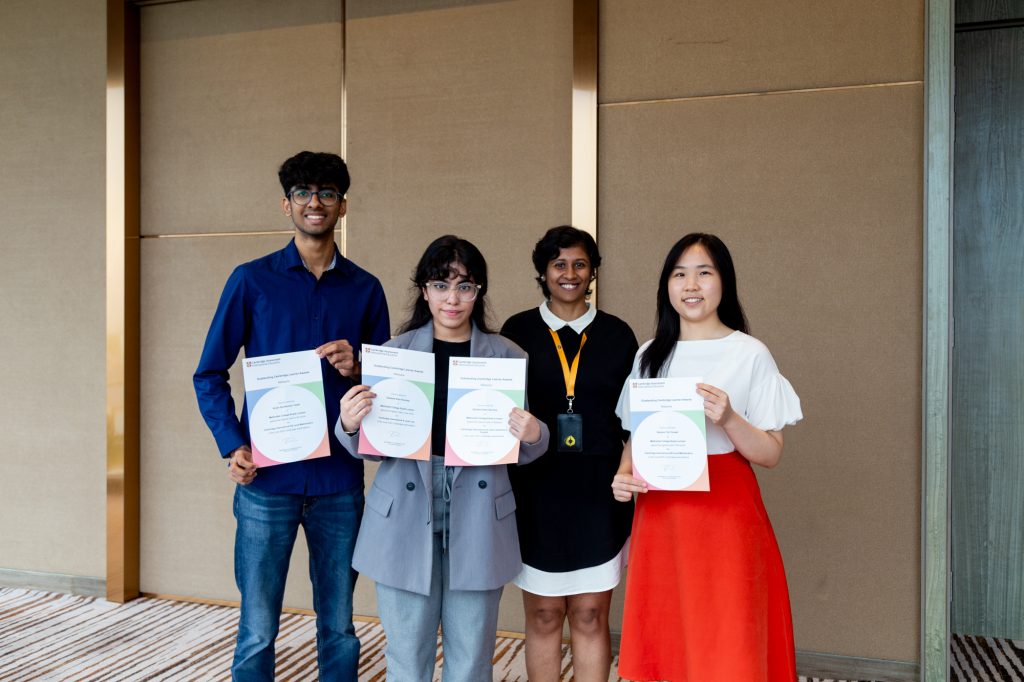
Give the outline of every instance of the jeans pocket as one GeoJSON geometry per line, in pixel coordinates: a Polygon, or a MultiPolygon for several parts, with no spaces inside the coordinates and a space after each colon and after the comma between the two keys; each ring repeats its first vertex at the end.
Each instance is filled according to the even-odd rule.
{"type": "Polygon", "coordinates": [[[366,507],[384,517],[388,517],[394,500],[393,496],[380,488],[374,483],[366,497],[366,507]]]}

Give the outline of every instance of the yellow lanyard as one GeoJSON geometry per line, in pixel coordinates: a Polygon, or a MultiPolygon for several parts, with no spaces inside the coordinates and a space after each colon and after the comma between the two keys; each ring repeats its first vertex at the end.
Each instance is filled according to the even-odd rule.
{"type": "Polygon", "coordinates": [[[568,413],[573,413],[572,406],[575,396],[574,391],[580,357],[584,345],[587,339],[585,331],[581,337],[580,347],[572,363],[571,370],[558,335],[554,329],[548,329],[553,339],[561,363],[566,389],[566,398],[568,401],[568,413]]]}

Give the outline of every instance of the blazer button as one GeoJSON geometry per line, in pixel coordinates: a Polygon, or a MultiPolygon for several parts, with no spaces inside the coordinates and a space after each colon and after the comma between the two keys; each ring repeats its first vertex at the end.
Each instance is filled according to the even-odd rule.
{"type": "Polygon", "coordinates": [[[412,491],[416,488],[415,483],[409,481],[406,485],[406,489],[410,491],[412,491]]]}
{"type": "Polygon", "coordinates": [[[481,479],[478,483],[479,488],[484,490],[487,486],[487,482],[481,479]]]}

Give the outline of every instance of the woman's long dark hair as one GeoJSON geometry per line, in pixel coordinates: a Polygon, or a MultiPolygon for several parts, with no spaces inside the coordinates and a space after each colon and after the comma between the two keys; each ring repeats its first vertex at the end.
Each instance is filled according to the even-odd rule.
{"type": "Polygon", "coordinates": [[[485,322],[488,315],[486,297],[488,286],[486,261],[477,247],[467,240],[451,235],[445,235],[434,240],[426,249],[416,267],[412,278],[414,295],[409,319],[400,327],[399,334],[421,327],[432,320],[428,302],[424,299],[423,292],[428,281],[445,281],[454,274],[458,274],[453,265],[461,264],[465,267],[469,280],[481,286],[471,313],[471,320],[482,332],[492,333],[485,322]]]}
{"type": "Polygon", "coordinates": [[[728,248],[717,236],[704,233],[690,233],[675,243],[666,257],[660,277],[657,295],[656,313],[657,325],[654,339],[640,357],[640,376],[657,377],[670,359],[680,335],[679,315],[669,300],[668,281],[680,257],[691,246],[700,245],[705,249],[719,273],[722,284],[722,296],[717,312],[720,321],[729,328],[746,333],[748,329],[747,321],[738,298],[734,265],[728,248]]]}

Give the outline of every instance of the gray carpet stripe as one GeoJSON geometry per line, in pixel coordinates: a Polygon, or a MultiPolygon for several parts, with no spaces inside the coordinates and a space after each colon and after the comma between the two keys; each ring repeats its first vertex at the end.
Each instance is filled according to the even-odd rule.
{"type": "MultiPolygon", "coordinates": [[[[111,638],[109,629],[95,629],[89,627],[81,629],[78,633],[89,638],[76,637],[73,629],[65,630],[60,642],[53,642],[51,646],[55,654],[60,654],[62,658],[74,658],[70,666],[77,675],[72,675],[65,671],[64,676],[69,679],[93,678],[101,682],[104,670],[96,660],[97,652],[101,652],[111,638]],[[68,642],[70,646],[63,646],[63,642],[68,642]]],[[[38,671],[43,674],[52,672],[62,664],[58,658],[50,667],[38,671]]],[[[47,647],[41,648],[37,647],[37,651],[45,655],[47,647]]],[[[94,621],[87,624],[87,626],[94,626],[98,624],[94,621]]],[[[69,663],[63,666],[67,670],[69,663]]],[[[130,650],[125,651],[130,654],[130,650]]]]}
{"type": "Polygon", "coordinates": [[[369,623],[359,623],[356,629],[362,643],[361,650],[359,672],[360,679],[372,680],[377,679],[383,679],[382,675],[385,668],[384,650],[385,636],[382,628],[369,623]],[[370,677],[374,669],[381,671],[380,675],[370,677]]]}
{"type": "Polygon", "coordinates": [[[1002,675],[1002,679],[1011,680],[1011,682],[1021,682],[1020,680],[996,639],[988,637],[979,637],[977,639],[982,648],[985,653],[987,659],[992,662],[993,672],[997,679],[1002,675]]]}
{"type": "Polygon", "coordinates": [[[983,662],[979,657],[970,637],[960,637],[960,643],[969,664],[968,679],[972,681],[983,682],[992,682],[983,662]]]}
{"type": "Polygon", "coordinates": [[[148,674],[153,680],[164,680],[181,679],[188,671],[201,678],[212,679],[218,670],[226,670],[230,664],[229,658],[224,655],[224,651],[230,651],[234,641],[234,635],[226,634],[201,646],[193,652],[187,654],[185,658],[177,661],[163,662],[148,674]]]}
{"type": "MultiPolygon", "coordinates": [[[[41,593],[41,596],[33,598],[32,594],[27,594],[15,599],[10,600],[7,607],[3,609],[0,613],[3,617],[3,621],[7,623],[17,623],[24,616],[31,617],[34,613],[33,609],[42,606],[59,599],[61,595],[41,593]]],[[[6,628],[0,622],[0,634],[4,634],[8,630],[13,629],[16,625],[6,628]]]]}
{"type": "MultiPolygon", "coordinates": [[[[167,675],[169,671],[177,669],[188,670],[194,667],[194,662],[191,655],[186,655],[186,660],[176,663],[170,663],[162,658],[152,658],[157,655],[172,656],[177,652],[173,649],[159,652],[154,651],[146,652],[149,659],[136,664],[123,666],[116,670],[110,670],[103,679],[116,680],[127,678],[138,679],[152,679],[167,675]]],[[[231,644],[231,638],[224,638],[221,642],[222,647],[231,644]]],[[[83,679],[92,679],[88,673],[83,673],[83,679]]]]}
{"type": "Polygon", "coordinates": [[[196,605],[188,605],[192,608],[154,610],[153,617],[141,620],[126,617],[117,622],[102,626],[100,632],[110,638],[88,652],[87,658],[82,662],[79,672],[80,679],[96,682],[108,682],[142,676],[148,658],[161,656],[176,648],[178,631],[182,623],[193,621],[202,614],[196,605]],[[111,639],[119,644],[123,660],[110,662],[107,655],[108,643],[111,639]],[[160,624],[159,630],[151,625],[160,624]]]}
{"type": "Polygon", "coordinates": [[[201,643],[191,649],[184,649],[182,657],[177,660],[167,661],[155,673],[153,679],[162,680],[182,679],[188,672],[199,679],[215,679],[218,672],[226,671],[230,665],[230,654],[233,648],[235,627],[237,627],[237,612],[215,610],[210,609],[210,634],[202,633],[197,636],[201,643]]]}
{"type": "Polygon", "coordinates": [[[991,659],[986,650],[987,648],[984,643],[984,638],[980,637],[966,637],[967,640],[976,660],[983,671],[984,679],[991,680],[994,682],[1007,679],[1002,675],[997,666],[995,661],[991,659]]]}
{"type": "MultiPolygon", "coordinates": [[[[22,646],[21,642],[33,632],[32,628],[42,628],[42,632],[36,633],[45,635],[46,627],[40,623],[49,620],[57,621],[65,614],[70,614],[72,621],[88,619],[89,615],[81,610],[83,599],[71,598],[70,599],[42,600],[28,605],[31,611],[24,612],[22,618],[18,618],[13,621],[13,629],[17,632],[23,633],[22,636],[5,637],[5,646],[0,648],[0,655],[6,654],[8,650],[21,650],[22,646]]],[[[55,623],[53,627],[58,627],[55,623]]]]}
{"type": "Polygon", "coordinates": [[[157,674],[164,679],[175,679],[188,672],[199,676],[205,664],[212,665],[210,673],[220,670],[225,670],[230,664],[230,654],[234,641],[234,632],[237,627],[237,613],[224,613],[213,607],[203,606],[203,612],[216,621],[210,624],[215,626],[210,634],[193,632],[187,633],[190,639],[182,641],[193,641],[197,643],[186,647],[182,646],[178,662],[170,666],[165,663],[157,674]],[[206,642],[211,635],[216,639],[206,642]]]}
{"type": "Polygon", "coordinates": [[[1024,657],[1020,648],[1015,646],[1011,640],[1002,640],[996,639],[995,642],[1002,652],[1008,662],[1008,665],[1017,675],[1024,676],[1024,657]]]}
{"type": "Polygon", "coordinates": [[[201,659],[195,660],[182,661],[162,672],[159,679],[170,680],[195,679],[210,680],[230,680],[229,672],[234,642],[234,635],[226,635],[215,644],[211,643],[201,659]]]}
{"type": "Polygon", "coordinates": [[[950,678],[957,681],[970,679],[968,673],[970,669],[966,661],[962,648],[954,635],[952,639],[950,654],[950,661],[951,671],[950,678]]]}
{"type": "Polygon", "coordinates": [[[108,647],[102,647],[95,650],[81,663],[74,679],[102,682],[129,678],[144,679],[150,676],[147,671],[152,672],[154,667],[158,667],[162,658],[174,652],[178,644],[179,631],[188,624],[202,623],[203,609],[194,604],[177,612],[172,610],[154,611],[145,618],[135,615],[137,608],[132,608],[120,622],[97,622],[97,633],[120,642],[121,660],[109,661],[108,647]]]}
{"type": "MultiPolygon", "coordinates": [[[[130,675],[137,677],[148,677],[155,667],[160,667],[159,658],[173,652],[180,647],[178,639],[182,634],[198,624],[202,623],[207,616],[206,610],[199,608],[189,608],[169,616],[160,631],[152,632],[147,636],[133,637],[126,653],[136,653],[140,656],[149,657],[149,660],[135,661],[126,658],[120,665],[107,665],[100,661],[93,668],[82,671],[86,679],[93,679],[99,682],[122,679],[130,675]],[[93,672],[97,666],[103,666],[104,674],[93,678],[93,672]]],[[[143,621],[138,625],[144,628],[150,623],[143,621]]]]}
{"type": "MultiPolygon", "coordinates": [[[[305,651],[301,649],[286,648],[282,650],[277,650],[276,655],[276,675],[280,678],[294,677],[295,671],[300,670],[312,661],[315,665],[315,647],[306,647],[305,651]]],[[[311,637],[309,641],[314,641],[311,637]]]]}
{"type": "Polygon", "coordinates": [[[31,612],[22,612],[23,617],[16,619],[14,624],[19,628],[20,636],[6,637],[6,649],[15,655],[11,665],[6,668],[12,679],[36,679],[41,672],[38,668],[45,665],[45,661],[52,658],[50,647],[59,643],[71,635],[65,633],[59,637],[57,628],[61,627],[60,615],[69,614],[72,628],[89,615],[75,608],[68,608],[85,603],[82,598],[64,597],[58,594],[56,599],[42,599],[35,603],[31,612]],[[25,640],[30,639],[34,632],[40,641],[34,644],[25,640]]]}
{"type": "Polygon", "coordinates": [[[212,642],[204,641],[211,635],[205,635],[201,638],[192,637],[182,640],[177,648],[171,652],[171,661],[159,660],[156,666],[151,665],[147,668],[137,668],[132,672],[136,675],[142,674],[148,679],[180,679],[184,677],[199,677],[200,664],[208,660],[213,660],[213,671],[226,669],[231,663],[224,654],[230,651],[234,640],[233,632],[220,632],[212,642]]]}
{"type": "Polygon", "coordinates": [[[998,659],[985,637],[973,637],[972,639],[980,661],[982,661],[988,673],[993,680],[1010,679],[1003,675],[1001,670],[1002,666],[999,664],[998,659]]]}
{"type": "Polygon", "coordinates": [[[965,675],[963,679],[969,681],[982,680],[982,672],[976,659],[970,648],[966,642],[966,638],[960,637],[957,641],[958,649],[961,654],[962,660],[962,669],[965,675]]]}
{"type": "MultiPolygon", "coordinates": [[[[142,598],[121,606],[98,599],[0,587],[0,679],[22,682],[135,682],[139,680],[165,680],[169,682],[228,681],[239,610],[229,607],[142,598]]],[[[951,642],[950,677],[955,680],[1024,682],[1024,642],[954,635],[951,642]]],[[[283,613],[277,643],[277,677],[282,682],[304,682],[316,679],[315,617],[283,613]]],[[[386,638],[379,623],[357,622],[355,627],[362,644],[359,677],[362,682],[385,682],[386,638]]],[[[494,679],[503,682],[526,682],[524,641],[516,638],[497,638],[494,657],[494,679]]],[[[566,646],[562,652],[562,681],[572,680],[571,656],[566,646]]],[[[437,661],[443,664],[443,650],[439,645],[437,661]]],[[[823,682],[802,677],[800,682],[823,682]]],[[[612,672],[608,682],[620,679],[612,672]]]]}

